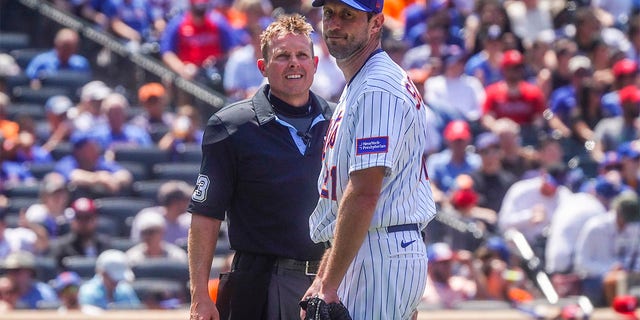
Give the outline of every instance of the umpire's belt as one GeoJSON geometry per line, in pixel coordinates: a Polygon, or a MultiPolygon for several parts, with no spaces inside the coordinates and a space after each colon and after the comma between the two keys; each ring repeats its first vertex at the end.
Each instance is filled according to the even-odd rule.
{"type": "Polygon", "coordinates": [[[271,269],[275,272],[282,270],[298,272],[308,275],[316,275],[320,264],[320,260],[304,261],[267,255],[264,255],[238,251],[234,255],[232,266],[232,270],[264,270],[271,269]]]}
{"type": "Polygon", "coordinates": [[[307,275],[316,275],[319,268],[320,263],[321,262],[317,260],[313,261],[305,261],[283,258],[277,258],[275,264],[275,269],[283,269],[285,270],[301,272],[307,275]]]}

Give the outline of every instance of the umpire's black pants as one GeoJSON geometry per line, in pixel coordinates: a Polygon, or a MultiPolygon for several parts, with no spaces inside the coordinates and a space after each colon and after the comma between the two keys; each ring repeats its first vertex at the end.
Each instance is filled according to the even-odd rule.
{"type": "Polygon", "coordinates": [[[240,252],[236,252],[232,265],[232,271],[228,273],[221,273],[220,278],[217,301],[217,307],[220,313],[220,319],[227,320],[278,320],[299,319],[300,308],[298,304],[304,294],[311,284],[315,276],[307,271],[316,271],[303,268],[292,268],[277,257],[240,252]]]}

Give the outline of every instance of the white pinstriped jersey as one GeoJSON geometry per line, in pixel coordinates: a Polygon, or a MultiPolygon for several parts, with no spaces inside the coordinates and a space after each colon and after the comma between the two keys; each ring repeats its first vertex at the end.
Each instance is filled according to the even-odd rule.
{"type": "Polygon", "coordinates": [[[319,179],[320,200],[310,219],[310,231],[312,240],[319,242],[329,241],[333,237],[338,207],[351,172],[368,168],[380,166],[386,167],[386,175],[383,182],[381,194],[372,221],[370,229],[412,223],[419,223],[422,229],[435,215],[436,211],[426,171],[423,154],[427,138],[427,123],[426,108],[417,90],[406,74],[383,50],[373,54],[344,90],[334,113],[326,136],[323,157],[323,166],[319,179]]]}

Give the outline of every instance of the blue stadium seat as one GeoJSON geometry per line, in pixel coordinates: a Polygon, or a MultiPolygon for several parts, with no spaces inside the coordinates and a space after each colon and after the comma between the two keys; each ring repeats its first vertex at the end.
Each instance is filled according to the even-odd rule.
{"type": "Polygon", "coordinates": [[[103,197],[95,200],[95,204],[98,211],[99,215],[111,218],[118,224],[119,236],[128,237],[130,233],[130,229],[127,224],[127,219],[130,219],[136,215],[142,209],[155,205],[155,202],[150,200],[133,197],[126,197],[103,197]]]}
{"type": "Polygon", "coordinates": [[[9,198],[38,198],[39,194],[39,190],[40,186],[38,184],[32,183],[28,184],[22,183],[22,184],[7,186],[4,190],[4,194],[9,198]]]}
{"type": "Polygon", "coordinates": [[[194,185],[198,175],[200,167],[200,163],[169,162],[167,163],[159,163],[154,165],[152,171],[152,178],[160,180],[179,180],[184,181],[192,185],[194,185]]]}
{"type": "Polygon", "coordinates": [[[12,50],[28,48],[30,44],[30,38],[27,33],[15,32],[5,32],[3,31],[0,35],[0,52],[11,52],[12,50]]]}
{"type": "Polygon", "coordinates": [[[72,71],[60,70],[42,79],[42,83],[43,87],[60,87],[65,89],[72,94],[68,97],[77,102],[79,99],[79,91],[82,86],[89,82],[93,79],[91,74],[87,72],[72,71]]]}
{"type": "Polygon", "coordinates": [[[7,118],[14,121],[21,116],[26,116],[36,121],[41,121],[46,119],[46,113],[45,108],[43,104],[33,103],[13,103],[8,106],[7,111],[7,118]]]}
{"type": "Polygon", "coordinates": [[[155,201],[157,201],[157,194],[159,189],[161,185],[165,183],[170,180],[141,180],[139,181],[135,181],[132,186],[132,193],[134,196],[155,201]]]}
{"type": "Polygon", "coordinates": [[[62,265],[65,270],[69,271],[73,271],[77,273],[83,280],[87,280],[93,277],[95,274],[96,257],[78,256],[69,256],[62,259],[62,265]]]}
{"type": "Polygon", "coordinates": [[[156,164],[171,161],[171,156],[168,151],[162,150],[157,147],[140,147],[122,146],[118,146],[113,149],[115,156],[115,160],[119,162],[123,161],[127,161],[140,163],[146,166],[151,167],[156,164]]]}
{"type": "Polygon", "coordinates": [[[13,99],[11,100],[15,102],[37,104],[44,106],[47,100],[51,97],[57,95],[72,96],[68,89],[60,87],[43,87],[39,89],[33,89],[28,86],[18,86],[13,88],[12,95],[13,99]]]}

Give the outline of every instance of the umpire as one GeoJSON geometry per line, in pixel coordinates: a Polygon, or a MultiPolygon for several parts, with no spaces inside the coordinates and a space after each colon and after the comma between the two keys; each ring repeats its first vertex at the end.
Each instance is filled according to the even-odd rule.
{"type": "Polygon", "coordinates": [[[320,170],[324,137],[332,111],[328,103],[310,91],[318,60],[313,53],[312,28],[301,15],[283,16],[268,27],[261,35],[261,50],[263,58],[257,61],[258,68],[270,83],[260,88],[252,98],[232,104],[220,110],[209,119],[202,143],[203,158],[200,171],[188,211],[193,215],[188,239],[191,294],[190,319],[219,319],[239,319],[299,319],[298,303],[315,276],[324,248],[312,242],[309,235],[309,217],[318,202],[317,179],[320,170]],[[216,306],[209,297],[207,285],[220,227],[226,215],[231,247],[235,252],[231,272],[221,274],[216,306]]]}

